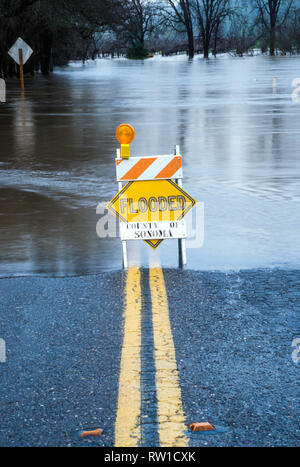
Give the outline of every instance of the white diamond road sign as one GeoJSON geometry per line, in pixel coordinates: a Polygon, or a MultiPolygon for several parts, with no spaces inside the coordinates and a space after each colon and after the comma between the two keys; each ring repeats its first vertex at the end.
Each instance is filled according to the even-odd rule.
{"type": "Polygon", "coordinates": [[[17,40],[11,48],[8,53],[14,60],[18,65],[20,65],[19,56],[19,49],[23,50],[22,51],[23,57],[23,64],[25,64],[33,53],[33,51],[29,45],[21,38],[18,38],[17,40]]]}

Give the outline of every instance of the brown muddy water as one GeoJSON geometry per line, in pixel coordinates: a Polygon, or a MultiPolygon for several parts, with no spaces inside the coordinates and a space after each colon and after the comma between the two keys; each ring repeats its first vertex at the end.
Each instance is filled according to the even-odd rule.
{"type": "MultiPolygon", "coordinates": [[[[243,58],[224,56],[206,61],[198,56],[191,62],[184,56],[169,58],[156,57],[148,61],[100,60],[86,64],[72,63],[67,67],[59,69],[50,77],[26,77],[26,98],[21,99],[17,81],[7,81],[7,102],[0,105],[0,276],[40,274],[51,275],[86,274],[121,268],[121,244],[118,238],[98,239],[95,226],[100,217],[95,211],[99,202],[106,203],[117,191],[114,164],[115,151],[118,144],[114,136],[116,127],[123,122],[131,123],[136,129],[136,139],[132,146],[132,155],[154,155],[171,153],[176,144],[180,144],[184,160],[184,188],[205,205],[204,245],[196,241],[189,242],[188,267],[203,270],[277,267],[296,268],[300,266],[299,232],[300,228],[300,103],[292,98],[294,78],[300,78],[300,57],[269,57],[259,56],[243,58]]],[[[159,258],[164,267],[177,267],[177,241],[165,241],[154,254],[148,245],[137,242],[130,243],[129,256],[131,261],[139,260],[145,266],[159,258]]]]}

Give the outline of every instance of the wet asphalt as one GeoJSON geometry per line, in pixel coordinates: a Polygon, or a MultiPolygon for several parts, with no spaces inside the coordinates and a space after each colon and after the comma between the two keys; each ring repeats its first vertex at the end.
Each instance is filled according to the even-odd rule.
{"type": "MultiPolygon", "coordinates": [[[[292,359],[292,341],[299,336],[299,297],[300,271],[262,270],[225,273],[164,270],[182,394],[182,400],[187,423],[206,421],[224,429],[220,434],[209,435],[188,433],[191,446],[299,446],[299,367],[292,359]]],[[[83,277],[61,278],[13,278],[0,280],[0,337],[6,341],[7,363],[0,363],[0,446],[113,446],[122,338],[125,272],[115,272],[83,277]],[[80,429],[104,428],[102,438],[81,440],[79,436],[80,429]]],[[[148,270],[142,270],[143,301],[142,320],[142,373],[141,382],[142,416],[142,444],[146,446],[159,446],[155,388],[155,369],[148,270]]]]}
{"type": "Polygon", "coordinates": [[[0,364],[1,378],[0,405],[0,446],[40,446],[113,445],[114,423],[117,400],[118,380],[122,339],[123,284],[124,276],[120,273],[85,277],[60,279],[33,278],[5,279],[0,281],[1,306],[0,317],[1,336],[5,339],[7,351],[7,363],[0,364]],[[104,435],[95,442],[81,441],[78,434],[81,429],[104,428],[104,435]]]}
{"type": "Polygon", "coordinates": [[[227,430],[224,434],[208,436],[190,435],[190,446],[299,446],[300,437],[299,384],[299,368],[292,358],[292,342],[300,333],[299,317],[300,307],[300,271],[273,271],[246,271],[238,273],[205,273],[189,272],[187,280],[184,272],[168,271],[165,276],[169,298],[171,319],[181,384],[184,409],[188,421],[208,421],[227,430]]]}

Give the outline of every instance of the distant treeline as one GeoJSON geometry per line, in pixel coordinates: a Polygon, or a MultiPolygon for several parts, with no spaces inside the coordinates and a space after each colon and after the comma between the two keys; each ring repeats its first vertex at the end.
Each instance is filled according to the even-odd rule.
{"type": "Polygon", "coordinates": [[[0,0],[0,76],[4,78],[16,75],[18,70],[14,62],[6,53],[20,35],[35,51],[25,67],[25,71],[34,74],[35,70],[47,74],[52,71],[54,66],[67,64],[69,60],[85,60],[107,55],[115,56],[126,55],[130,58],[146,58],[150,53],[160,52],[165,55],[183,52],[188,54],[191,59],[197,54],[203,54],[204,58],[208,58],[210,53],[230,52],[241,56],[256,47],[271,55],[300,52],[300,0],[115,0],[0,0]]]}

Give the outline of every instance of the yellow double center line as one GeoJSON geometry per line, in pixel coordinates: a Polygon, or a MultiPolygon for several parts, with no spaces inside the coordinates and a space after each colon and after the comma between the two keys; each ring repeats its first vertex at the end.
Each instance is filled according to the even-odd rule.
{"type": "Polygon", "coordinates": [[[121,364],[119,385],[118,406],[116,423],[115,428],[115,445],[118,447],[138,447],[141,437],[140,417],[141,405],[140,378],[141,372],[141,317],[142,301],[140,280],[141,276],[139,268],[130,268],[128,272],[126,287],[126,298],[124,320],[125,318],[123,346],[121,357],[121,364]]]}
{"type": "MultiPolygon", "coordinates": [[[[157,407],[159,428],[158,429],[161,447],[188,447],[188,440],[185,434],[186,428],[182,404],[173,338],[171,329],[167,296],[163,273],[160,267],[150,269],[149,277],[152,303],[152,314],[156,378],[157,407]]],[[[130,268],[127,276],[124,332],[124,336],[122,352],[117,415],[115,430],[115,445],[119,447],[135,447],[140,445],[141,441],[141,318],[142,303],[141,278],[140,268],[130,268]]]]}

